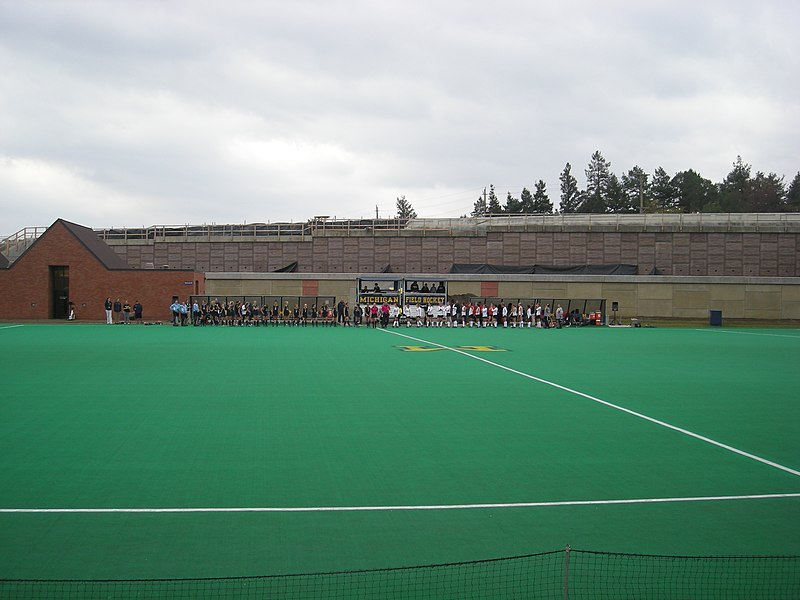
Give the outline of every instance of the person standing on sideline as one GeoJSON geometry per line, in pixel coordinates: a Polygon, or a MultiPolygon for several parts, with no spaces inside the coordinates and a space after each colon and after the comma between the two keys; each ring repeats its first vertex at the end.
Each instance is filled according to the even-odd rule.
{"type": "Polygon", "coordinates": [[[197,327],[200,323],[201,312],[199,304],[196,298],[192,304],[192,324],[197,327]]]}
{"type": "Polygon", "coordinates": [[[344,314],[345,308],[345,304],[344,300],[340,300],[336,308],[336,313],[337,317],[336,322],[342,326],[345,318],[344,314]]]}
{"type": "Polygon", "coordinates": [[[134,316],[134,320],[140,321],[142,319],[143,309],[142,305],[141,304],[138,300],[136,300],[133,306],[134,316]]]}
{"type": "Polygon", "coordinates": [[[122,309],[123,320],[124,324],[130,324],[130,320],[132,309],[130,304],[125,299],[122,309]]]}
{"type": "Polygon", "coordinates": [[[180,326],[180,305],[177,297],[173,297],[172,305],[171,303],[170,308],[172,315],[172,322],[173,326],[180,326]]]}
{"type": "Polygon", "coordinates": [[[105,310],[106,320],[106,324],[113,324],[112,315],[113,304],[111,298],[107,297],[104,304],[105,310]]]}
{"type": "Polygon", "coordinates": [[[556,318],[556,325],[558,329],[562,328],[564,321],[564,312],[562,306],[558,303],[555,314],[556,318]]]}
{"type": "Polygon", "coordinates": [[[113,303],[114,321],[115,323],[119,323],[121,321],[121,317],[122,305],[119,298],[113,303]]]}

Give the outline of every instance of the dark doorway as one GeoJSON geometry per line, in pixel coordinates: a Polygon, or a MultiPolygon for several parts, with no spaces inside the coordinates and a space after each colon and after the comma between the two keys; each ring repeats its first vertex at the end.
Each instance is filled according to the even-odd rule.
{"type": "Polygon", "coordinates": [[[69,266],[50,266],[50,281],[52,304],[52,318],[57,319],[66,319],[68,315],[69,291],[69,266]]]}

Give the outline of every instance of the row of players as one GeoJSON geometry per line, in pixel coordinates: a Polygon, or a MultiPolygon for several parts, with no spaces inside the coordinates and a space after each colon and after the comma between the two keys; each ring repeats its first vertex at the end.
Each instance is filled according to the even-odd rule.
{"type": "Polygon", "coordinates": [[[335,307],[308,305],[290,307],[288,301],[281,308],[276,301],[272,307],[259,307],[257,303],[235,302],[222,303],[213,301],[208,303],[183,304],[180,310],[173,308],[174,324],[215,325],[242,326],[277,325],[289,326],[348,325],[386,326],[453,327],[549,327],[583,323],[582,315],[576,310],[567,315],[559,303],[553,312],[550,305],[513,303],[463,303],[455,302],[442,305],[407,305],[401,308],[398,304],[366,305],[356,304],[351,310],[348,302],[340,301],[335,307]]]}
{"type": "Polygon", "coordinates": [[[576,310],[568,316],[559,303],[554,312],[548,304],[542,305],[538,303],[524,305],[520,303],[505,303],[501,302],[496,305],[492,303],[482,304],[461,303],[456,302],[443,305],[408,305],[403,311],[396,305],[389,307],[389,319],[395,327],[403,323],[407,326],[458,327],[506,327],[519,328],[528,327],[547,328],[553,326],[559,327],[573,323],[578,324],[582,323],[582,315],[576,310]]]}

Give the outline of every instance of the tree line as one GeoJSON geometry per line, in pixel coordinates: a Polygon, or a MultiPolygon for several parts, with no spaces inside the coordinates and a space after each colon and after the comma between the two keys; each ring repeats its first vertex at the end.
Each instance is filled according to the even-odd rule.
{"type": "MultiPolygon", "coordinates": [[[[637,165],[618,177],[611,169],[611,165],[599,150],[594,152],[585,171],[586,187],[581,190],[568,162],[560,175],[560,203],[557,209],[550,198],[543,180],[535,181],[533,194],[525,186],[517,199],[508,191],[504,204],[499,201],[492,184],[475,202],[471,213],[472,217],[514,214],[592,213],[597,214],[672,213],[800,212],[800,171],[787,186],[784,176],[758,171],[753,175],[751,166],[738,157],[722,182],[715,183],[691,169],[671,175],[659,166],[652,175],[637,165]]],[[[416,218],[416,213],[408,200],[403,196],[397,199],[398,218],[416,218]]]]}

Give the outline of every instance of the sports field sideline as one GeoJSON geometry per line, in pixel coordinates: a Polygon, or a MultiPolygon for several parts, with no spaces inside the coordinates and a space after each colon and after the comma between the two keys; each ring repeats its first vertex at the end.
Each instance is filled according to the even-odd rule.
{"type": "Polygon", "coordinates": [[[221,577],[380,568],[483,559],[573,547],[601,551],[685,555],[798,555],[800,549],[800,330],[575,328],[556,331],[328,328],[191,328],[57,324],[0,326],[0,579],[113,579],[221,577]]]}

